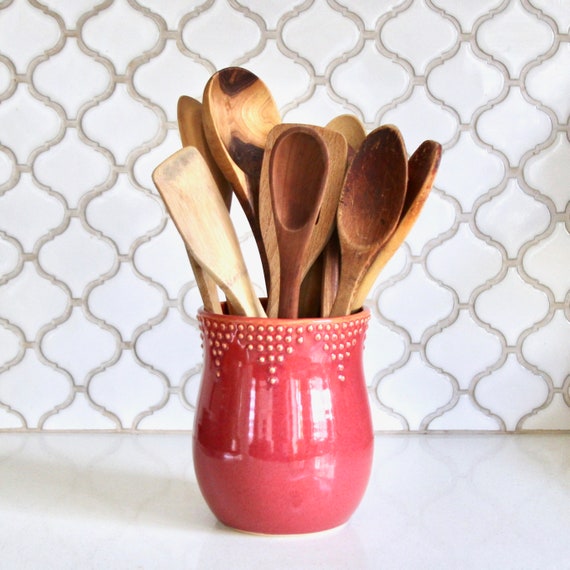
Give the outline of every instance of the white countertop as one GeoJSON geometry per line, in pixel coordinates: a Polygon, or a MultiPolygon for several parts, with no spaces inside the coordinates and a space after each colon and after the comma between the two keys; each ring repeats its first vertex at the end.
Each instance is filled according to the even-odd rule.
{"type": "Polygon", "coordinates": [[[0,434],[0,568],[9,570],[176,569],[386,569],[570,569],[570,435],[380,435],[376,437],[375,466],[363,503],[346,526],[326,533],[297,537],[261,537],[234,532],[218,524],[201,497],[193,472],[190,435],[39,434],[0,434]]]}

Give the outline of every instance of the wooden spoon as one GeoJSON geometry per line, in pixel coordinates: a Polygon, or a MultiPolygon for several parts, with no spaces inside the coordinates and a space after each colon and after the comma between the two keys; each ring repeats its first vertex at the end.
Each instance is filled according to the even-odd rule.
{"type": "Polygon", "coordinates": [[[297,318],[301,280],[306,269],[305,262],[311,236],[320,209],[325,187],[329,161],[329,154],[326,145],[314,128],[308,126],[297,125],[289,127],[278,135],[272,143],[269,158],[269,187],[274,216],[275,227],[280,260],[280,288],[278,318],[297,318]]]}
{"type": "MultiPolygon", "coordinates": [[[[267,311],[269,316],[278,316],[281,312],[281,288],[283,281],[281,273],[284,262],[281,258],[282,247],[278,242],[276,226],[275,198],[282,202],[292,198],[283,195],[284,187],[280,186],[282,180],[288,179],[295,182],[300,192],[311,184],[316,184],[311,178],[315,176],[306,157],[297,158],[295,152],[303,152],[303,141],[307,142],[310,148],[315,152],[317,140],[326,157],[327,167],[322,180],[322,194],[315,205],[316,216],[311,227],[306,227],[308,238],[303,259],[298,254],[297,261],[301,263],[300,276],[302,280],[325,246],[332,232],[339,197],[344,175],[347,151],[346,141],[341,135],[325,128],[310,125],[288,124],[281,124],[274,127],[268,135],[262,169],[259,204],[261,220],[273,218],[273,228],[268,224],[262,223],[263,237],[268,250],[272,252],[270,259],[271,272],[280,276],[280,281],[272,280],[268,293],[267,311]],[[282,163],[276,167],[274,155],[276,144],[282,154],[282,163]],[[286,169],[296,170],[296,181],[286,169]],[[287,143],[283,142],[287,136],[293,137],[287,143]],[[274,266],[278,266],[278,271],[274,271],[274,266]]],[[[301,200],[305,197],[307,201],[311,198],[308,194],[294,198],[301,200]]],[[[298,190],[289,188],[291,195],[298,190]]],[[[287,207],[280,203],[279,208],[287,207]]],[[[307,209],[310,204],[303,204],[307,209]]],[[[296,207],[291,203],[290,208],[296,207]]]]}
{"type": "Polygon", "coordinates": [[[365,129],[362,123],[356,116],[349,114],[343,114],[332,119],[326,126],[330,129],[340,133],[344,136],[350,149],[354,152],[356,152],[366,137],[365,129]]]}
{"type": "MultiPolygon", "coordinates": [[[[203,128],[202,113],[202,104],[194,98],[186,96],[181,96],[178,101],[177,114],[179,131],[183,147],[192,146],[198,149],[208,166],[228,210],[231,204],[232,190],[230,185],[221,172],[216,163],[207,144],[203,128]]],[[[216,313],[222,313],[222,309],[218,294],[217,284],[200,266],[187,249],[188,255],[205,310],[216,313]]]]}
{"type": "Polygon", "coordinates": [[[331,311],[331,316],[341,316],[349,313],[356,292],[363,278],[382,246],[394,230],[400,217],[404,202],[407,180],[407,155],[401,135],[397,128],[391,125],[386,125],[377,128],[368,135],[357,152],[348,169],[337,213],[337,225],[341,247],[341,267],[338,293],[331,311]]]}
{"type": "Polygon", "coordinates": [[[382,248],[363,279],[353,299],[351,310],[356,310],[362,306],[378,275],[403,242],[415,223],[430,193],[441,160],[442,148],[440,144],[434,141],[428,140],[422,143],[409,159],[408,166],[408,180],[405,201],[400,220],[394,232],[382,248]]]}
{"type": "Polygon", "coordinates": [[[205,109],[204,118],[205,134],[213,154],[222,171],[231,183],[248,220],[259,250],[268,289],[271,278],[268,257],[263,241],[260,227],[258,199],[261,168],[266,139],[271,128],[282,121],[276,104],[267,86],[253,73],[240,67],[229,67],[219,71],[210,78],[205,87],[203,100],[205,109]]]}
{"type": "MultiPolygon", "coordinates": [[[[335,223],[334,230],[322,253],[321,274],[320,315],[329,315],[338,291],[340,272],[340,245],[335,223]]],[[[327,128],[337,131],[345,137],[348,147],[347,168],[366,137],[366,132],[363,124],[356,116],[349,114],[343,114],[334,118],[327,124],[327,128]]]]}
{"type": "Polygon", "coordinates": [[[249,279],[236,234],[226,207],[206,162],[198,150],[193,147],[185,147],[171,156],[159,165],[153,172],[153,180],[192,256],[198,263],[215,281],[225,294],[233,311],[240,316],[264,317],[265,313],[249,279]]]}

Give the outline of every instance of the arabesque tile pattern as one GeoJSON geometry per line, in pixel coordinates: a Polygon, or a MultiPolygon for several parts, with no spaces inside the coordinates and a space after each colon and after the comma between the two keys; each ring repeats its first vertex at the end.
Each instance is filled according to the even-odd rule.
{"type": "MultiPolygon", "coordinates": [[[[570,430],[570,1],[488,0],[467,3],[448,0],[190,0],[182,3],[153,0],[5,0],[0,3],[0,430],[190,430],[200,374],[201,351],[195,313],[200,301],[182,244],[151,181],[152,168],[180,146],[176,123],[176,101],[182,93],[200,99],[205,82],[216,69],[236,64],[252,70],[270,86],[285,121],[324,124],[338,113],[356,113],[370,130],[382,123],[395,123],[402,131],[410,153],[427,137],[443,143],[444,155],[433,193],[409,238],[378,279],[368,302],[373,311],[365,362],[376,429],[391,431],[490,430],[494,431],[570,430]]],[[[237,209],[232,212],[253,277],[262,294],[260,266],[243,216],[237,209]]]]}

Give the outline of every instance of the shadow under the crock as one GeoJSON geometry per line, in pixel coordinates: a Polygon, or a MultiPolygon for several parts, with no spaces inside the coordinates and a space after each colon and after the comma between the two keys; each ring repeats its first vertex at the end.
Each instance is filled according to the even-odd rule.
{"type": "Polygon", "coordinates": [[[95,464],[75,463],[64,458],[36,457],[16,453],[8,457],[0,455],[0,518],[15,512],[34,518],[42,518],[47,525],[51,518],[65,518],[107,522],[122,525],[150,526],[194,530],[212,529],[216,521],[203,499],[197,483],[184,475],[162,474],[160,468],[153,473],[142,472],[135,467],[129,468],[124,465],[102,467],[95,464]]]}

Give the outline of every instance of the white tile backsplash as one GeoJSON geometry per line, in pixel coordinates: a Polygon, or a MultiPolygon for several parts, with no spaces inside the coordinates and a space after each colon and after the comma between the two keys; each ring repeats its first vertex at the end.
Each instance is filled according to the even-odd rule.
{"type": "MultiPolygon", "coordinates": [[[[356,113],[369,129],[391,122],[400,127],[410,154],[425,138],[440,141],[445,149],[435,187],[415,227],[378,279],[368,301],[373,313],[364,362],[375,426],[378,431],[495,431],[570,430],[570,97],[570,3],[541,0],[488,0],[477,2],[442,0],[324,1],[196,0],[181,2],[114,0],[17,0],[0,2],[0,430],[191,430],[200,375],[201,349],[195,313],[201,303],[183,245],[150,179],[153,168],[180,147],[175,108],[180,94],[201,99],[203,87],[215,69],[238,64],[258,74],[271,89],[285,121],[325,125],[335,114],[356,113]]],[[[253,279],[261,295],[263,278],[244,214],[235,206],[232,214],[253,279]]]]}

